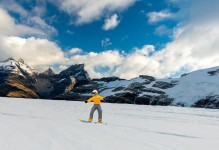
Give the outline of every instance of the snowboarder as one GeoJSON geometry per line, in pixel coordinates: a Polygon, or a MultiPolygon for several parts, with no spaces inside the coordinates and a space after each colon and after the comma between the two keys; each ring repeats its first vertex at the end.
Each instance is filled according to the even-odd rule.
{"type": "Polygon", "coordinates": [[[92,122],[93,120],[93,115],[96,109],[97,109],[98,113],[98,122],[101,123],[102,123],[102,111],[100,103],[104,100],[104,97],[99,95],[98,96],[98,92],[97,90],[93,90],[92,93],[93,96],[89,99],[85,101],[85,103],[94,102],[93,108],[92,106],[90,113],[90,116],[88,120],[88,122],[92,122]]]}

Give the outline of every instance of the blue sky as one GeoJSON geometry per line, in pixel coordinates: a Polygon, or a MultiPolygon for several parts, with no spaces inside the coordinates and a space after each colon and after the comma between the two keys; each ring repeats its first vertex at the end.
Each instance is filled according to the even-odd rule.
{"type": "MultiPolygon", "coordinates": [[[[69,24],[69,18],[64,14],[59,15],[62,18],[66,18],[66,24],[61,23],[54,24],[59,32],[59,36],[55,39],[59,41],[61,45],[64,49],[68,47],[78,47],[83,49],[87,51],[102,51],[105,49],[112,49],[116,48],[122,50],[127,51],[127,52],[133,49],[133,47],[141,47],[146,43],[155,45],[159,47],[172,39],[169,35],[158,36],[154,34],[156,28],[160,24],[154,24],[152,25],[147,22],[147,18],[146,13],[152,10],[160,10],[160,7],[168,8],[167,4],[164,2],[158,5],[155,2],[152,6],[148,6],[149,2],[143,1],[139,1],[125,11],[118,14],[121,20],[117,27],[115,29],[106,31],[101,28],[104,23],[104,18],[87,24],[81,25],[75,25],[69,24]],[[112,44],[106,47],[102,46],[101,41],[106,38],[109,38],[112,44]],[[68,33],[69,30],[72,33],[68,33]]],[[[173,21],[162,22],[171,28],[177,23],[173,21]]]]}
{"type": "Polygon", "coordinates": [[[0,21],[4,22],[0,27],[0,48],[1,54],[0,58],[5,59],[8,57],[22,58],[40,72],[51,66],[57,72],[71,65],[79,63],[85,63],[85,68],[93,78],[108,76],[118,76],[122,78],[132,78],[142,74],[146,74],[154,76],[158,78],[177,77],[186,72],[217,65],[218,47],[217,40],[218,24],[217,7],[219,3],[215,0],[211,0],[207,2],[203,0],[198,1],[194,0],[107,0],[100,1],[96,0],[50,0],[46,1],[40,0],[2,0],[0,3],[0,21]]]}
{"type": "MultiPolygon", "coordinates": [[[[73,47],[77,47],[87,51],[95,51],[99,52],[108,49],[118,49],[129,52],[135,47],[141,47],[146,44],[150,44],[155,45],[156,49],[159,49],[168,42],[171,41],[171,33],[162,35],[157,35],[155,32],[156,28],[161,25],[164,25],[171,29],[177,24],[177,20],[168,19],[161,22],[149,23],[147,13],[155,11],[167,10],[172,13],[177,11],[178,9],[176,5],[168,3],[168,1],[141,0],[143,1],[137,1],[129,7],[123,11],[119,12],[115,12],[118,16],[120,22],[114,29],[110,30],[103,30],[102,27],[104,23],[105,18],[109,15],[114,13],[110,13],[97,20],[92,21],[88,23],[85,23],[78,25],[73,22],[78,18],[73,16],[69,16],[69,14],[65,13],[52,3],[48,3],[32,1],[22,1],[18,2],[21,6],[29,12],[31,12],[33,8],[37,6],[41,7],[46,10],[43,15],[43,17],[48,24],[52,26],[57,30],[57,34],[50,37],[50,39],[56,41],[59,45],[64,51],[68,50],[73,47]],[[102,45],[101,41],[106,38],[110,39],[111,44],[106,47],[102,45]]],[[[11,15],[16,18],[17,22],[22,22],[22,16],[17,15],[16,13],[11,12],[11,15]]]]}

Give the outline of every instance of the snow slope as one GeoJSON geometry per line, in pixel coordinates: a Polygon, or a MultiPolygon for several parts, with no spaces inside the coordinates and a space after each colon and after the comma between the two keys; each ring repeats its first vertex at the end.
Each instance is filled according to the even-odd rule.
{"type": "MultiPolygon", "coordinates": [[[[0,146],[1,150],[119,150],[123,149],[128,150],[218,150],[219,130],[219,110],[187,108],[168,106],[164,107],[160,106],[147,106],[139,105],[117,104],[102,103],[104,121],[108,123],[107,125],[83,123],[78,120],[80,118],[87,119],[92,104],[86,104],[82,102],[64,101],[34,100],[28,99],[18,99],[0,98],[0,146]]],[[[95,120],[97,120],[97,114],[95,114],[95,120]]]]}
{"type": "Polygon", "coordinates": [[[174,103],[184,103],[186,107],[187,106],[191,106],[192,105],[199,100],[206,97],[207,96],[212,96],[219,95],[219,77],[218,73],[214,75],[211,76],[208,72],[214,71],[218,71],[219,69],[219,67],[212,67],[214,68],[204,69],[192,72],[185,76],[178,79],[177,79],[179,82],[174,88],[170,88],[166,90],[164,90],[170,97],[174,98],[174,103]]]}
{"type": "Polygon", "coordinates": [[[167,79],[157,79],[148,84],[145,84],[146,79],[139,77],[134,78],[130,80],[118,80],[110,82],[98,81],[97,83],[102,86],[100,86],[101,90],[100,94],[106,97],[109,96],[114,96],[119,93],[126,93],[128,88],[134,90],[128,90],[128,92],[135,92],[137,93],[139,97],[146,95],[156,96],[154,97],[161,95],[154,92],[148,92],[144,90],[147,89],[151,89],[164,92],[169,98],[173,98],[174,99],[172,103],[172,105],[183,104],[188,107],[192,106],[193,105],[198,101],[207,97],[208,96],[218,96],[219,94],[219,67],[214,67],[212,68],[204,69],[191,72],[186,75],[179,78],[167,79]],[[172,83],[176,84],[172,87],[166,88],[161,88],[154,86],[154,85],[159,82],[172,83]],[[140,89],[136,92],[134,88],[131,87],[133,83],[142,85],[146,88],[142,90],[140,89]],[[114,90],[119,87],[124,87],[124,89],[118,90],[114,90]],[[212,75],[208,72],[216,72],[214,73],[216,74],[212,75]]]}

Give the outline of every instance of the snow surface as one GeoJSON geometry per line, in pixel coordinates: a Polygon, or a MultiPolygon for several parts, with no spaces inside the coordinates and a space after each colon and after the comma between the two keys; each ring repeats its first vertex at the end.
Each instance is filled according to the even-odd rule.
{"type": "MultiPolygon", "coordinates": [[[[192,108],[186,108],[170,106],[150,106],[140,105],[118,104],[110,104],[102,103],[103,115],[103,120],[108,125],[81,123],[78,118],[87,119],[92,103],[86,104],[82,102],[43,100],[20,99],[0,98],[0,149],[5,150],[122,150],[120,149],[129,150],[218,150],[219,132],[219,110],[192,108]]],[[[96,112],[94,120],[98,120],[96,112]]]]}

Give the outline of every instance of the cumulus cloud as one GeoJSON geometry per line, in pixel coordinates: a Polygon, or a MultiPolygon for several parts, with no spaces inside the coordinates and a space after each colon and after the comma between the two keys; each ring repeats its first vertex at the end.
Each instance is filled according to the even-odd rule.
{"type": "Polygon", "coordinates": [[[66,65],[60,65],[59,67],[59,71],[60,69],[61,71],[67,69],[69,67],[66,65]]]}
{"type": "Polygon", "coordinates": [[[17,1],[11,0],[7,0],[9,1],[3,0],[4,1],[0,1],[0,5],[1,5],[0,9],[1,13],[0,14],[1,24],[5,19],[7,22],[3,24],[6,29],[4,32],[10,34],[15,33],[14,35],[20,34],[22,35],[31,35],[35,36],[46,37],[52,35],[57,34],[57,30],[53,27],[51,25],[47,24],[45,20],[40,17],[43,16],[45,12],[45,6],[36,6],[30,11],[28,11],[16,2],[17,1]],[[10,16],[8,12],[12,12],[18,15],[18,20],[17,18],[16,22],[14,18],[10,16]],[[19,23],[19,24],[17,23],[18,21],[19,23]]]}
{"type": "Polygon", "coordinates": [[[34,38],[35,37],[27,38],[23,38],[12,36],[5,36],[0,38],[0,54],[1,52],[0,59],[2,60],[9,57],[12,57],[16,59],[22,58],[29,64],[35,67],[36,66],[44,65],[63,64],[68,59],[64,57],[64,53],[61,50],[57,45],[57,44],[53,42],[46,39],[34,38]]]}
{"type": "Polygon", "coordinates": [[[72,56],[69,60],[68,63],[72,64],[73,63],[77,64],[78,63],[83,63],[85,64],[85,68],[88,72],[91,77],[94,78],[99,78],[105,76],[117,76],[123,78],[129,79],[140,75],[141,74],[145,74],[154,75],[160,71],[155,69],[159,66],[159,62],[153,59],[152,55],[156,52],[153,45],[145,45],[141,48],[134,48],[132,53],[128,54],[123,51],[121,52],[118,50],[107,50],[99,53],[91,52],[90,52],[86,54],[80,54],[72,56]],[[108,66],[109,70],[106,72],[96,71],[108,66]]]}
{"type": "Polygon", "coordinates": [[[115,28],[116,26],[117,28],[117,26],[120,22],[118,18],[118,16],[119,15],[115,14],[113,15],[109,18],[106,19],[104,24],[102,28],[104,29],[102,30],[111,30],[115,28]]]}
{"type": "Polygon", "coordinates": [[[154,23],[162,21],[168,19],[172,18],[174,16],[173,13],[169,12],[169,10],[163,10],[159,12],[151,12],[147,13],[148,18],[148,22],[150,23],[154,23]]]}
{"type": "Polygon", "coordinates": [[[122,63],[123,59],[124,58],[120,55],[119,51],[115,50],[106,50],[108,51],[100,52],[101,53],[90,52],[84,55],[75,55],[70,58],[70,61],[76,63],[83,63],[85,64],[85,68],[88,72],[91,77],[94,78],[99,78],[105,76],[106,76],[106,73],[102,72],[97,72],[96,69],[103,67],[107,67],[109,68],[109,72],[108,70],[107,74],[108,75],[112,73],[116,67],[122,63]]]}
{"type": "Polygon", "coordinates": [[[146,45],[141,48],[135,48],[133,52],[129,54],[125,55],[123,55],[123,61],[116,69],[114,73],[115,76],[119,76],[119,77],[128,79],[139,76],[139,75],[144,74],[150,75],[154,75],[157,71],[155,68],[159,66],[159,62],[158,64],[155,59],[154,61],[151,55],[155,52],[154,46],[152,45],[146,45]]]}
{"type": "Polygon", "coordinates": [[[16,24],[15,21],[15,19],[10,16],[7,11],[1,8],[0,9],[0,35],[33,35],[31,34],[36,35],[44,35],[44,31],[43,33],[41,30],[24,25],[20,24],[16,24]]]}
{"type": "Polygon", "coordinates": [[[97,20],[101,18],[105,15],[111,14],[115,12],[119,12],[127,8],[131,5],[135,3],[138,0],[101,0],[103,1],[97,0],[79,0],[81,1],[73,0],[49,0],[56,5],[62,10],[69,14],[70,16],[75,17],[76,17],[76,24],[82,24],[89,23],[95,20],[97,20]]]}
{"type": "Polygon", "coordinates": [[[152,55],[155,51],[155,49],[153,45],[145,45],[141,48],[134,48],[135,52],[135,54],[141,55],[144,56],[148,56],[152,55]]]}
{"type": "Polygon", "coordinates": [[[71,48],[73,49],[69,50],[69,54],[73,54],[82,53],[84,51],[82,49],[78,48],[71,48]]]}

